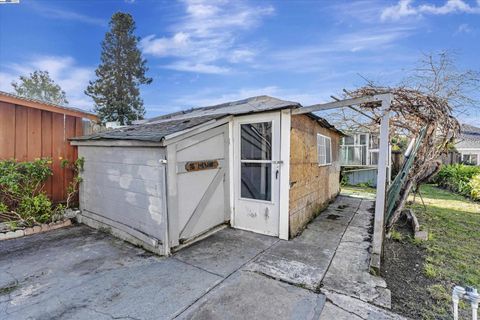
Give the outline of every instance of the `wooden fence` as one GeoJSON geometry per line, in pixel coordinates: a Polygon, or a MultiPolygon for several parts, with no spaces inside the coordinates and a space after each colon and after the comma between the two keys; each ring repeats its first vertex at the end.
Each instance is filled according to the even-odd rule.
{"type": "Polygon", "coordinates": [[[19,161],[30,161],[35,159],[48,157],[52,159],[53,176],[46,182],[45,191],[53,201],[58,202],[65,200],[66,192],[68,186],[74,174],[71,170],[62,168],[60,163],[63,158],[73,162],[77,157],[77,148],[70,145],[68,138],[83,135],[82,118],[70,115],[0,101],[0,159],[15,159],[19,161]]]}

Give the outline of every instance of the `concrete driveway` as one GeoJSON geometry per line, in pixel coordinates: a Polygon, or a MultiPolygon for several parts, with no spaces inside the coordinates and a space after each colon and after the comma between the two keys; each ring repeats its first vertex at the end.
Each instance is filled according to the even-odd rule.
{"type": "MultiPolygon", "coordinates": [[[[358,273],[351,279],[351,269],[343,270],[341,261],[336,262],[335,257],[343,261],[348,254],[342,246],[342,239],[351,247],[352,236],[348,232],[368,232],[368,227],[358,230],[361,221],[371,219],[362,209],[361,200],[341,197],[326,212],[317,218],[301,237],[289,242],[240,230],[225,229],[167,258],[158,257],[101,232],[80,225],[28,237],[0,242],[0,319],[256,319],[401,319],[378,306],[388,306],[389,295],[380,278],[371,279],[369,275],[358,273]],[[333,279],[342,279],[351,285],[339,285],[333,279]],[[363,292],[356,297],[348,292],[363,292]]],[[[354,268],[359,270],[366,256],[362,256],[354,268]]],[[[360,241],[360,249],[368,253],[368,245],[360,241]]]]}

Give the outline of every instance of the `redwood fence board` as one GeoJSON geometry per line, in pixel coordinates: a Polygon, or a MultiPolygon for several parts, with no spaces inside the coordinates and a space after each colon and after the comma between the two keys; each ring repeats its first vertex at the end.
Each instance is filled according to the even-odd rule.
{"type": "Polygon", "coordinates": [[[2,159],[12,157],[15,152],[15,106],[6,103],[0,102],[0,158],[2,159]]]}
{"type": "Polygon", "coordinates": [[[66,200],[67,188],[73,177],[73,172],[68,169],[63,169],[60,164],[62,159],[66,159],[71,162],[77,160],[77,147],[70,145],[68,138],[83,135],[83,127],[82,118],[64,113],[60,108],[58,113],[47,110],[43,110],[21,105],[0,101],[0,159],[14,159],[18,161],[30,161],[40,158],[51,158],[53,175],[47,180],[44,190],[53,201],[58,202],[66,200]]]}

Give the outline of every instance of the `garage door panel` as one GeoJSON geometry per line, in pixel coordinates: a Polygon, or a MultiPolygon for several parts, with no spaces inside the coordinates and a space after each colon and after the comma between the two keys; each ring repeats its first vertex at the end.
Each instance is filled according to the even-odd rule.
{"type": "Polygon", "coordinates": [[[104,188],[90,184],[86,184],[84,193],[84,197],[89,200],[84,202],[84,209],[146,233],[157,237],[161,240],[162,232],[162,226],[165,222],[162,213],[163,204],[159,198],[147,196],[130,192],[126,192],[120,193],[118,189],[104,188]]]}
{"type": "Polygon", "coordinates": [[[105,187],[109,187],[133,192],[140,193],[152,196],[158,196],[161,191],[161,185],[159,181],[145,180],[138,178],[132,177],[132,175],[125,174],[119,175],[112,175],[104,173],[95,173],[96,177],[96,184],[105,187]]]}
{"type": "Polygon", "coordinates": [[[131,164],[111,163],[102,161],[97,161],[86,158],[84,166],[84,170],[92,173],[105,174],[116,176],[128,176],[132,178],[136,178],[144,180],[159,181],[160,177],[161,167],[156,167],[139,164],[135,165],[131,164]]]}
{"type": "Polygon", "coordinates": [[[84,147],[80,145],[78,154],[86,159],[82,176],[83,180],[81,185],[80,200],[82,209],[102,217],[124,225],[163,241],[165,240],[166,217],[163,184],[165,178],[164,170],[159,161],[165,157],[164,151],[159,148],[84,147]]]}

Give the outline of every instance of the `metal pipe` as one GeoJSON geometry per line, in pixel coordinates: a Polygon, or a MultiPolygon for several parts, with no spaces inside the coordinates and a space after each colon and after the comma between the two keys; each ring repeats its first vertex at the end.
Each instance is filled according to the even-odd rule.
{"type": "Polygon", "coordinates": [[[460,299],[462,299],[466,292],[464,288],[459,286],[455,286],[452,292],[453,311],[454,315],[454,320],[458,320],[458,306],[460,299]]]}
{"type": "Polygon", "coordinates": [[[471,287],[467,287],[466,290],[466,296],[467,296],[471,303],[472,313],[472,320],[477,320],[478,311],[478,307],[480,299],[480,295],[478,293],[477,289],[471,287]]]}
{"type": "Polygon", "coordinates": [[[478,314],[478,308],[480,300],[480,296],[476,288],[468,287],[464,288],[460,286],[454,286],[452,293],[453,310],[454,316],[454,320],[458,320],[458,305],[460,300],[463,299],[470,301],[471,305],[472,313],[472,320],[477,320],[478,314]]]}

